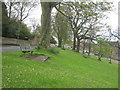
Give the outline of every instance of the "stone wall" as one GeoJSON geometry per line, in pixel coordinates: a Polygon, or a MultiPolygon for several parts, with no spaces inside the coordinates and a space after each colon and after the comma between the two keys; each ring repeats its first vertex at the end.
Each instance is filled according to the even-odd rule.
{"type": "Polygon", "coordinates": [[[14,38],[12,38],[0,37],[0,44],[3,45],[13,45],[22,44],[26,44],[37,45],[38,44],[38,40],[37,43],[34,39],[32,40],[18,40],[14,38]]]}

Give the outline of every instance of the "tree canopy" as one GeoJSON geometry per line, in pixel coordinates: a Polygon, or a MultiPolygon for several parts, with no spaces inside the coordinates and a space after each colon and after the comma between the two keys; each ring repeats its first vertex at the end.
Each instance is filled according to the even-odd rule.
{"type": "Polygon", "coordinates": [[[14,18],[9,17],[8,14],[7,8],[4,2],[2,2],[2,36],[5,37],[13,38],[17,38],[17,33],[19,28],[17,27],[19,27],[19,23],[21,23],[20,38],[21,39],[26,39],[27,36],[27,39],[31,39],[32,38],[32,34],[30,33],[30,29],[23,23],[21,21],[17,20],[14,18]]]}

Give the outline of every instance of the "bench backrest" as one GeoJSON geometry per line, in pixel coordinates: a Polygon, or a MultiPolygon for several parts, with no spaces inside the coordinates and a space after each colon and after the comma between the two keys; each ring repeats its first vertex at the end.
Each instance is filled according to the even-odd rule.
{"type": "Polygon", "coordinates": [[[33,49],[34,48],[30,48],[32,47],[28,44],[20,44],[20,47],[21,51],[32,51],[33,49]]]}

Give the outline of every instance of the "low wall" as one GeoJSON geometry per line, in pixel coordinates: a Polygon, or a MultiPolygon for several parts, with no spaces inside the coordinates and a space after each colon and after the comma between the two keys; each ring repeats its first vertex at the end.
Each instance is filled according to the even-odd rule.
{"type": "MultiPolygon", "coordinates": [[[[22,43],[27,44],[31,44],[32,45],[33,40],[19,40],[12,38],[0,37],[0,44],[3,45],[16,45],[21,43],[22,45],[22,43]]],[[[34,45],[36,44],[35,42],[34,45]]]]}

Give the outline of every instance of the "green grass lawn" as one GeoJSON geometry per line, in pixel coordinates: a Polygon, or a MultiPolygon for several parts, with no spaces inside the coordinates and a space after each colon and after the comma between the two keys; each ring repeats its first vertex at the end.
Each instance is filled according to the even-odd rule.
{"type": "Polygon", "coordinates": [[[22,52],[11,52],[3,53],[2,58],[2,83],[2,87],[5,88],[118,88],[118,65],[114,63],[110,64],[109,65],[108,61],[104,60],[101,62],[97,60],[97,58],[92,56],[88,58],[85,58],[81,55],[83,54],[78,53],[68,50],[60,50],[60,52],[58,55],[52,54],[48,52],[41,51],[38,53],[43,53],[47,55],[52,57],[51,59],[46,62],[41,62],[33,60],[27,59],[20,57],[21,53],[22,52]]]}

